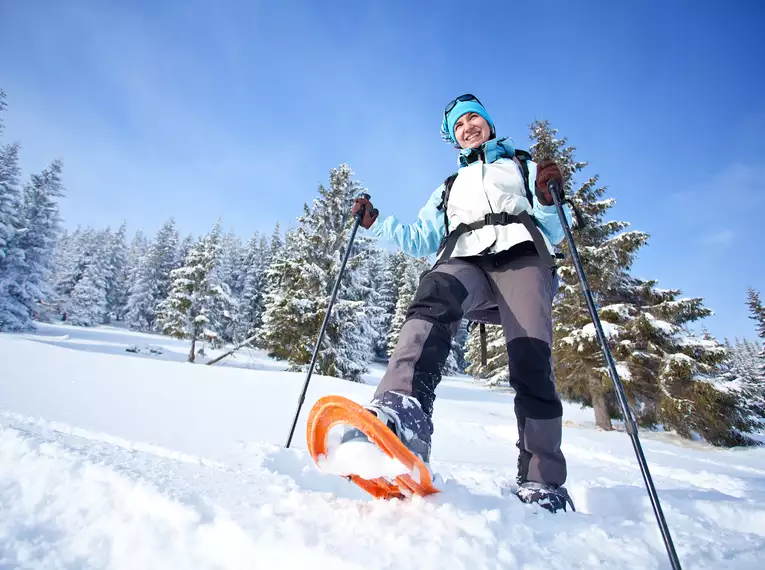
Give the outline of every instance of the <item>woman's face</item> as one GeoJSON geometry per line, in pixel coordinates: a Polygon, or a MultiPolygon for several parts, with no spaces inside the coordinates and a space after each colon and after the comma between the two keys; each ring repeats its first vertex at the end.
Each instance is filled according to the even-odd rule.
{"type": "Polygon", "coordinates": [[[459,118],[454,127],[454,133],[458,144],[463,148],[477,148],[490,139],[491,129],[487,121],[479,114],[472,112],[465,114],[459,118]]]}

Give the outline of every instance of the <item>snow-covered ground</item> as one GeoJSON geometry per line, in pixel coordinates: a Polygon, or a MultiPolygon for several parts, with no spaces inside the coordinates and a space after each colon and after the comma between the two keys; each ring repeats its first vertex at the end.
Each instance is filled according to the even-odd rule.
{"type": "MultiPolygon", "coordinates": [[[[430,498],[387,502],[373,501],[344,479],[319,472],[305,449],[305,416],[317,397],[335,392],[365,404],[383,370],[376,366],[361,385],[321,376],[313,378],[291,450],[283,448],[304,375],[284,371],[285,365],[249,349],[215,367],[184,364],[188,343],[109,327],[87,329],[44,324],[37,334],[0,335],[0,568],[223,569],[233,568],[438,569],[669,568],[667,560],[627,434],[595,431],[590,410],[565,406],[564,450],[569,461],[569,488],[579,512],[554,515],[522,504],[507,493],[514,487],[516,430],[511,394],[478,386],[463,378],[446,379],[439,388],[432,467],[444,478],[443,492],[430,498]]],[[[759,568],[765,558],[765,450],[721,450],[666,434],[642,433],[642,441],[684,569],[759,568]]]]}

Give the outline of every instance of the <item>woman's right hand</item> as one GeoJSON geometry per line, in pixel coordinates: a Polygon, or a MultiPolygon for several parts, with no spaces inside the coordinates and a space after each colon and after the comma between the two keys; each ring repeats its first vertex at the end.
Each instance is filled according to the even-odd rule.
{"type": "Polygon", "coordinates": [[[352,208],[352,214],[355,216],[362,214],[361,225],[368,230],[374,223],[379,215],[379,210],[375,209],[370,200],[366,198],[356,198],[352,208]]]}

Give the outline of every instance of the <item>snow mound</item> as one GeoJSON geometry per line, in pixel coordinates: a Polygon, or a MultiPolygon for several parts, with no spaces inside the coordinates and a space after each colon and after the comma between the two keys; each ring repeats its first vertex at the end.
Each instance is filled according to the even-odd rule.
{"type": "Polygon", "coordinates": [[[345,476],[353,474],[365,479],[370,480],[380,477],[395,479],[396,476],[408,473],[407,468],[397,460],[388,456],[372,442],[363,440],[357,440],[348,442],[329,450],[329,455],[321,457],[318,463],[319,468],[325,473],[345,476]]]}

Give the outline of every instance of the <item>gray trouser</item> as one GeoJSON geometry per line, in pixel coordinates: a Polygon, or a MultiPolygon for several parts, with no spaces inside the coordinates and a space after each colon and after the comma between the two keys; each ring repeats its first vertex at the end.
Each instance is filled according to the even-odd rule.
{"type": "MultiPolygon", "coordinates": [[[[536,255],[526,255],[505,261],[488,256],[465,259],[453,258],[439,264],[422,278],[401,330],[399,338],[375,397],[394,391],[414,396],[420,403],[425,413],[430,419],[441,369],[450,351],[452,338],[464,317],[473,318],[477,315],[498,313],[506,338],[509,363],[510,383],[516,392],[515,405],[519,436],[518,480],[560,485],[566,480],[566,462],[560,448],[562,431],[562,407],[554,385],[551,354],[552,332],[551,313],[555,287],[553,270],[536,255]]],[[[424,435],[430,441],[430,433],[424,435]]]]}

